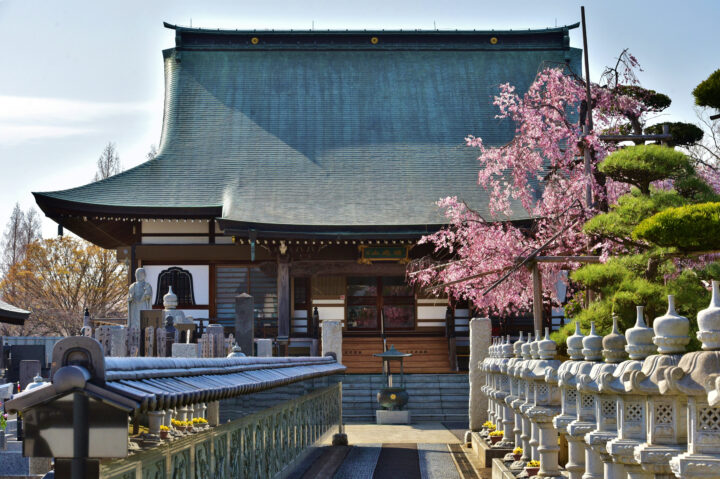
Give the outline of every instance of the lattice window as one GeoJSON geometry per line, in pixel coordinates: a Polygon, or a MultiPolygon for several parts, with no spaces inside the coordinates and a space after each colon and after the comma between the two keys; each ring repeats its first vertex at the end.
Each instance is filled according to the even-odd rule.
{"type": "Polygon", "coordinates": [[[163,296],[168,293],[170,286],[173,290],[173,293],[177,296],[180,307],[185,306],[195,305],[192,274],[187,270],[177,267],[171,267],[160,272],[157,279],[156,296],[154,305],[159,306],[163,306],[163,296]]]}
{"type": "Polygon", "coordinates": [[[635,403],[630,404],[626,404],[624,414],[624,421],[628,423],[642,422],[642,405],[635,403]]]}
{"type": "Polygon", "coordinates": [[[593,407],[594,403],[593,397],[590,395],[582,395],[581,398],[581,404],[583,408],[589,409],[593,407]]]}
{"type": "Polygon", "coordinates": [[[541,384],[537,386],[537,392],[538,396],[544,396],[548,394],[548,386],[545,384],[541,384]]]}
{"type": "Polygon", "coordinates": [[[657,404],[655,410],[655,422],[658,424],[672,424],[673,420],[673,410],[671,404],[657,404]]]}
{"type": "Polygon", "coordinates": [[[703,431],[711,431],[716,432],[720,431],[720,410],[716,408],[704,407],[699,409],[698,416],[698,430],[703,431]]]}
{"type": "Polygon", "coordinates": [[[571,404],[575,405],[576,404],[577,396],[577,391],[574,389],[566,389],[566,401],[571,404]]]}
{"type": "Polygon", "coordinates": [[[616,405],[615,401],[606,400],[601,402],[602,412],[602,416],[606,418],[611,418],[616,416],[616,405]]]}

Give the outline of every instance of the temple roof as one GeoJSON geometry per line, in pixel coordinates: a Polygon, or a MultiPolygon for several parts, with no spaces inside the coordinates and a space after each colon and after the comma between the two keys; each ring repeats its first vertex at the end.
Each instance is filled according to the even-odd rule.
{"type": "Polygon", "coordinates": [[[30,316],[30,312],[11,305],[1,300],[0,301],[0,322],[5,323],[17,325],[23,325],[25,320],[30,316]]]}
{"type": "MultiPolygon", "coordinates": [[[[442,197],[457,196],[488,218],[488,194],[477,185],[478,151],[464,146],[466,135],[481,136],[486,145],[500,145],[513,138],[514,124],[494,118],[498,110],[491,104],[500,84],[511,83],[524,92],[543,66],[568,64],[579,73],[580,51],[569,47],[568,30],[577,25],[543,30],[513,31],[361,31],[220,31],[167,26],[176,30],[176,47],[165,51],[166,93],[163,132],[157,157],[111,178],[64,191],[34,193],[43,212],[75,232],[105,247],[122,245],[122,226],[110,236],[95,231],[110,227],[86,224],[103,217],[217,217],[227,233],[240,234],[250,229],[271,234],[299,234],[357,235],[374,232],[414,235],[437,229],[445,221],[435,203],[442,197]]],[[[516,204],[510,220],[528,219],[527,213],[516,204]]]]}

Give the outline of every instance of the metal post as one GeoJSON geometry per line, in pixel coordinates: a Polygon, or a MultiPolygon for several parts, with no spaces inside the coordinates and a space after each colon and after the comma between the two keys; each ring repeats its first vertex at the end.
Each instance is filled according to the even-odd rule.
{"type": "Polygon", "coordinates": [[[89,425],[88,418],[89,400],[84,394],[78,393],[74,393],[73,402],[73,456],[71,468],[71,479],[83,479],[87,477],[87,461],[89,453],[89,425]]]}
{"type": "Polygon", "coordinates": [[[535,331],[543,329],[543,315],[542,292],[542,287],[541,278],[537,262],[533,262],[532,267],[533,291],[533,307],[534,327],[535,331]]]}

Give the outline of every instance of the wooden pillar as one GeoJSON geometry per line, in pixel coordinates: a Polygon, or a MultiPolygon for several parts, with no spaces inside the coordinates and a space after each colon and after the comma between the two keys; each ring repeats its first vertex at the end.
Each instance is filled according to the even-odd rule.
{"type": "Polygon", "coordinates": [[[288,257],[283,255],[278,257],[277,282],[278,306],[278,338],[288,340],[290,333],[290,291],[291,293],[290,283],[289,264],[288,257]]]}
{"type": "Polygon", "coordinates": [[[534,328],[535,331],[543,331],[543,313],[542,290],[542,285],[541,278],[537,262],[533,262],[531,266],[533,283],[533,306],[534,328]]]}

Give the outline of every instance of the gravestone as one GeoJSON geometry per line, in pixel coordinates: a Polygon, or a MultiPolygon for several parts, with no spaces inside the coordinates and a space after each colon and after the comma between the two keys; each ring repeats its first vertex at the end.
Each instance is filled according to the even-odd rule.
{"type": "Polygon", "coordinates": [[[155,344],[154,338],[155,328],[151,327],[144,328],[144,353],[145,357],[153,357],[156,349],[155,344]]]}
{"type": "Polygon", "coordinates": [[[201,357],[199,353],[199,345],[195,343],[173,343],[172,346],[172,357],[177,358],[196,358],[201,357]]]}
{"type": "Polygon", "coordinates": [[[166,350],[166,338],[167,334],[164,328],[155,328],[156,352],[156,357],[167,357],[166,350]]]}
{"type": "Polygon", "coordinates": [[[272,339],[256,339],[255,341],[257,345],[257,357],[272,357],[272,339]]]}
{"type": "Polygon", "coordinates": [[[102,345],[105,356],[110,355],[111,348],[110,347],[110,326],[98,326],[95,331],[95,339],[102,345]]]}
{"type": "Polygon", "coordinates": [[[212,351],[213,357],[225,357],[227,353],[225,353],[225,347],[224,326],[217,324],[209,324],[206,329],[206,334],[211,340],[213,344],[212,351]]]}
{"type": "Polygon", "coordinates": [[[24,360],[36,360],[42,365],[46,365],[45,346],[43,345],[9,345],[9,362],[6,366],[8,370],[6,379],[10,382],[18,382],[20,379],[20,363],[24,360]]]}
{"type": "Polygon", "coordinates": [[[253,297],[246,293],[242,293],[235,297],[235,331],[234,331],[236,342],[244,352],[249,353],[253,351],[254,343],[254,308],[253,297]]]}
{"type": "Polygon", "coordinates": [[[127,354],[131,357],[138,357],[140,354],[140,329],[133,327],[127,329],[127,348],[126,346],[127,354]]]}
{"type": "Polygon", "coordinates": [[[33,382],[34,377],[40,374],[41,370],[41,364],[39,360],[21,360],[19,367],[19,377],[20,389],[24,390],[29,383],[33,382]]]}
{"type": "Polygon", "coordinates": [[[327,356],[329,352],[334,354],[338,363],[342,364],[342,322],[339,320],[326,320],[321,321],[321,340],[322,356],[327,356]]]}
{"type": "Polygon", "coordinates": [[[110,326],[110,356],[117,357],[124,357],[128,355],[127,340],[127,328],[123,326],[110,326]]]}

